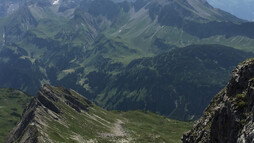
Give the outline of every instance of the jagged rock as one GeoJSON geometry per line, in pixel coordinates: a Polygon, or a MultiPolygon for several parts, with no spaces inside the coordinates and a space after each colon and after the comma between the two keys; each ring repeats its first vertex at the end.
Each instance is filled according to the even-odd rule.
{"type": "Polygon", "coordinates": [[[44,96],[39,93],[37,99],[38,97],[38,99],[42,105],[43,105],[47,108],[58,114],[60,113],[60,110],[48,99],[44,96]]]}
{"type": "Polygon", "coordinates": [[[88,106],[83,104],[84,103],[79,102],[78,99],[71,96],[66,95],[64,96],[67,100],[66,103],[76,110],[76,111],[81,112],[81,110],[89,111],[88,108],[88,106]]]}
{"type": "Polygon", "coordinates": [[[183,135],[182,139],[183,143],[254,143],[254,111],[254,73],[254,59],[250,59],[238,65],[233,71],[231,78],[225,89],[224,89],[214,97],[210,104],[205,111],[202,117],[197,121],[192,130],[187,133],[183,135]]]}

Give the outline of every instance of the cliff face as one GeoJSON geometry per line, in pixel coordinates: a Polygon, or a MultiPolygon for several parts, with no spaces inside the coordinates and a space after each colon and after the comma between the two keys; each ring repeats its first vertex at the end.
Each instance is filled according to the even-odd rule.
{"type": "Polygon", "coordinates": [[[226,87],[219,93],[213,99],[201,118],[196,123],[193,129],[187,133],[183,135],[182,139],[183,143],[232,143],[252,143],[254,140],[254,118],[253,114],[254,110],[254,60],[251,59],[244,62],[239,65],[233,70],[231,78],[226,87]]]}

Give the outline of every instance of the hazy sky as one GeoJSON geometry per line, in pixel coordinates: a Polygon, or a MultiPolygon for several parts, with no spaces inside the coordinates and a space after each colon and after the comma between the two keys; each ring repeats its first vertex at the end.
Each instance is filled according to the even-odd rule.
{"type": "Polygon", "coordinates": [[[217,8],[223,9],[224,10],[235,15],[240,18],[248,20],[254,21],[254,0],[207,0],[211,5],[217,8]]]}

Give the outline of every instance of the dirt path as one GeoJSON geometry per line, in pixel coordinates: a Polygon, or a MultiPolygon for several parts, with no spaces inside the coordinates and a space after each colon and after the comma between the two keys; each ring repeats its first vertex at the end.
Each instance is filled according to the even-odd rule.
{"type": "Polygon", "coordinates": [[[112,137],[123,137],[127,136],[127,134],[125,130],[124,130],[122,126],[123,123],[124,122],[118,119],[112,126],[111,131],[111,133],[102,133],[101,136],[105,138],[112,137]]]}
{"type": "Polygon", "coordinates": [[[122,121],[118,119],[116,123],[114,123],[114,127],[112,129],[113,135],[117,137],[122,137],[127,136],[127,134],[125,130],[124,130],[122,126],[123,122],[122,121]]]}

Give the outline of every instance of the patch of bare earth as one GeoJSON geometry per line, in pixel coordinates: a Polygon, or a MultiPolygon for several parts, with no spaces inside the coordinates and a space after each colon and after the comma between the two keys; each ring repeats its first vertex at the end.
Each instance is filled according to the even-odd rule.
{"type": "Polygon", "coordinates": [[[111,131],[111,133],[103,133],[99,135],[103,138],[113,138],[117,139],[117,142],[120,143],[129,143],[131,140],[130,136],[128,134],[122,126],[123,123],[124,125],[124,122],[123,121],[118,119],[112,126],[111,131]]]}

